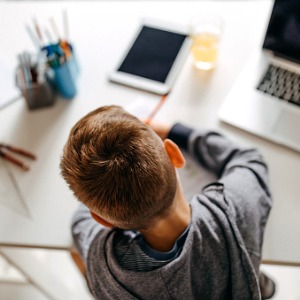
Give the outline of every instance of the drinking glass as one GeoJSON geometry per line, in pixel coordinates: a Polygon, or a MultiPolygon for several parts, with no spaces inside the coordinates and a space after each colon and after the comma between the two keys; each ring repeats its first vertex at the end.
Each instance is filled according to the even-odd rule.
{"type": "Polygon", "coordinates": [[[192,53],[194,60],[194,64],[196,68],[205,70],[209,70],[215,67],[217,61],[219,46],[220,39],[222,31],[223,23],[221,19],[217,15],[209,14],[198,16],[193,18],[191,22],[190,33],[193,41],[192,46],[192,53]]]}

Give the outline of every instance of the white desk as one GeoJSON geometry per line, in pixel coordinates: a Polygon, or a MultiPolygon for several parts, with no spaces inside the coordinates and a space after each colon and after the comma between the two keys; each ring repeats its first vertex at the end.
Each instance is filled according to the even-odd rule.
{"type": "Polygon", "coordinates": [[[16,54],[26,49],[34,50],[24,28],[24,23],[30,23],[33,15],[37,16],[40,25],[49,25],[48,18],[53,16],[61,26],[62,9],[67,8],[69,17],[71,38],[75,46],[81,68],[81,75],[79,81],[79,93],[73,101],[59,99],[53,108],[28,112],[23,101],[19,101],[0,112],[0,140],[11,144],[20,146],[37,154],[39,160],[31,163],[31,171],[26,173],[13,166],[10,167],[24,196],[27,209],[29,213],[25,215],[7,205],[1,205],[0,216],[0,246],[37,247],[60,249],[67,249],[71,246],[70,223],[71,214],[76,206],[76,202],[59,174],[59,162],[62,149],[72,125],[82,116],[96,107],[108,104],[128,105],[139,97],[143,97],[151,101],[158,101],[158,96],[107,82],[107,75],[120,57],[143,17],[153,17],[185,24],[198,12],[205,10],[213,11],[223,17],[225,26],[220,49],[219,64],[214,72],[199,72],[192,67],[192,58],[188,58],[162,111],[167,122],[181,121],[196,128],[209,127],[216,128],[240,143],[257,147],[263,152],[270,168],[270,181],[274,199],[274,206],[267,228],[263,252],[264,261],[270,262],[300,265],[300,240],[299,236],[300,220],[300,154],[219,122],[217,113],[230,88],[250,56],[262,43],[272,3],[268,1],[196,1],[128,1],[70,2],[50,2],[0,3],[0,21],[1,49],[12,64],[16,64],[16,54]]]}

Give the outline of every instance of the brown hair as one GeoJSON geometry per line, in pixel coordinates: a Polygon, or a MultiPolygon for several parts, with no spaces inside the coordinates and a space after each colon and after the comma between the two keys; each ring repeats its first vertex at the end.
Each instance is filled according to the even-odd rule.
{"type": "Polygon", "coordinates": [[[167,213],[173,201],[176,190],[176,174],[174,169],[160,139],[151,129],[138,119],[117,106],[107,106],[96,109],[84,117],[72,128],[67,142],[65,146],[60,166],[62,175],[77,198],[93,211],[119,227],[125,229],[138,229],[147,228],[157,217],[167,213]]]}

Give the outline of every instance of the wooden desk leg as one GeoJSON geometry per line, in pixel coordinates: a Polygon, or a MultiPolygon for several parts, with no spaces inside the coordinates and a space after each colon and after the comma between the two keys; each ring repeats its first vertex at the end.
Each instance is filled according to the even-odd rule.
{"type": "Polygon", "coordinates": [[[75,248],[72,248],[70,251],[71,256],[76,265],[81,273],[84,277],[85,279],[86,277],[86,267],[84,262],[79,254],[75,248]]]}
{"type": "Polygon", "coordinates": [[[92,293],[88,283],[86,270],[86,266],[83,260],[78,252],[75,248],[72,248],[70,251],[71,256],[74,262],[78,268],[80,272],[84,278],[86,283],[86,285],[92,295],[92,293]]]}

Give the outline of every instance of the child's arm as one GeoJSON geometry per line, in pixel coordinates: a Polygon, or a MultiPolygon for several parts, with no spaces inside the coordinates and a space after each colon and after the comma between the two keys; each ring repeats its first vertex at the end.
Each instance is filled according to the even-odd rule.
{"type": "Polygon", "coordinates": [[[100,230],[105,227],[98,223],[92,218],[89,210],[84,204],[80,203],[72,218],[72,224],[71,229],[74,243],[77,250],[85,262],[86,261],[89,247],[91,243],[100,230]]]}
{"type": "MultiPolygon", "coordinates": [[[[196,131],[179,124],[175,124],[170,131],[167,137],[171,139],[181,147],[186,150],[205,167],[214,172],[219,179],[215,186],[217,191],[217,186],[221,184],[223,187],[223,198],[227,205],[227,212],[237,225],[242,236],[248,251],[260,259],[260,254],[263,238],[264,229],[272,203],[271,197],[268,185],[268,174],[267,167],[260,153],[255,149],[243,149],[232,143],[226,138],[218,133],[210,131],[196,131]]],[[[213,192],[210,193],[204,189],[203,193],[213,201],[216,194],[213,192]]]]}
{"type": "Polygon", "coordinates": [[[256,178],[255,184],[261,187],[266,194],[270,195],[268,187],[268,180],[267,167],[260,153],[255,149],[243,149],[234,144],[221,134],[213,131],[197,131],[178,123],[172,127],[165,124],[155,123],[151,123],[149,126],[163,139],[168,138],[172,140],[182,149],[188,152],[201,164],[206,168],[211,171],[220,179],[224,179],[233,174],[237,177],[241,167],[252,171],[256,178]]]}
{"type": "MultiPolygon", "coordinates": [[[[267,180],[268,182],[267,173],[267,168],[260,153],[255,149],[244,149],[236,145],[221,134],[217,132],[205,130],[201,131],[197,131],[178,123],[171,127],[167,133],[164,133],[166,138],[173,140],[178,146],[191,154],[199,163],[212,172],[220,179],[222,177],[235,166],[244,165],[246,164],[248,168],[252,169],[257,171],[265,190],[268,194],[267,180]]],[[[167,126],[163,125],[163,131],[167,130],[167,126]]],[[[160,127],[156,124],[156,128],[160,127]]]]}

